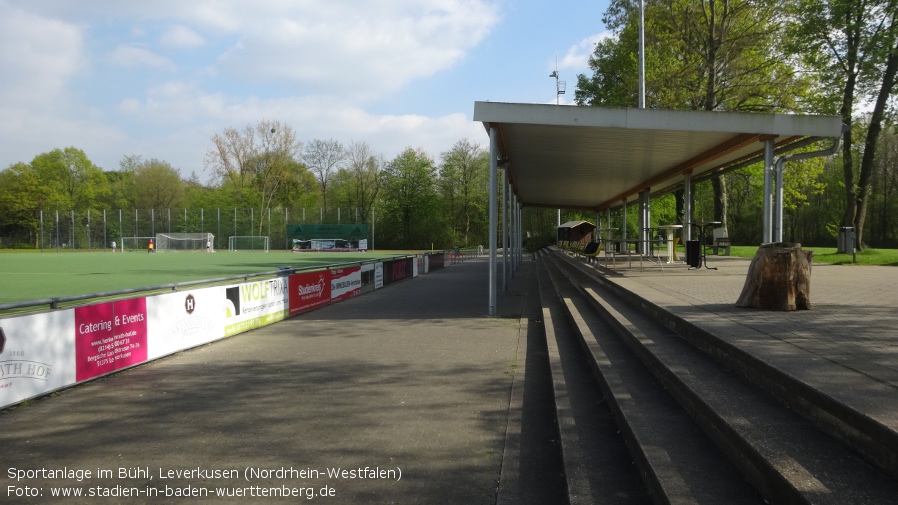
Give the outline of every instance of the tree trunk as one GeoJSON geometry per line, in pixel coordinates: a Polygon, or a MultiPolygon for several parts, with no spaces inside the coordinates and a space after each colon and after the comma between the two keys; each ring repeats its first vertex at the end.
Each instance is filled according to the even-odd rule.
{"type": "Polygon", "coordinates": [[[712,178],[712,186],[714,193],[714,221],[720,222],[726,236],[729,236],[727,223],[728,219],[728,193],[727,182],[724,175],[717,175],[712,178]]]}
{"type": "Polygon", "coordinates": [[[813,251],[803,251],[800,244],[772,244],[760,247],[751,263],[743,290],[735,305],[741,307],[783,311],[806,310],[811,308],[810,303],[809,288],[813,251]]]}
{"type": "Polygon", "coordinates": [[[877,144],[882,128],[882,124],[888,100],[891,95],[896,84],[896,73],[898,73],[898,43],[896,43],[889,54],[883,75],[883,79],[871,117],[862,158],[858,187],[859,191],[858,200],[858,206],[855,224],[856,228],[857,248],[861,252],[864,241],[864,231],[866,215],[869,201],[872,191],[872,181],[877,144]]]}

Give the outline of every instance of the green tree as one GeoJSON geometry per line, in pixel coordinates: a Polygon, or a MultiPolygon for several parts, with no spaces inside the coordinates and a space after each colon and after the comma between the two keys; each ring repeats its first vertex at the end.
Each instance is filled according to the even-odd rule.
{"type": "Polygon", "coordinates": [[[185,182],[181,179],[180,172],[165,161],[152,159],[141,163],[136,168],[133,174],[133,180],[136,187],[140,188],[136,201],[136,207],[140,209],[155,209],[160,210],[165,209],[184,208],[186,196],[185,182]]]}
{"type": "Polygon", "coordinates": [[[82,150],[72,147],[62,149],[55,149],[47,153],[36,155],[31,164],[41,182],[43,189],[46,193],[46,204],[54,209],[80,211],[89,209],[95,204],[99,197],[104,196],[109,191],[108,182],[102,170],[91,162],[82,150]]]}
{"type": "Polygon", "coordinates": [[[804,69],[818,77],[818,112],[837,113],[842,117],[844,124],[853,126],[844,131],[842,141],[842,167],[845,207],[841,222],[843,226],[854,226],[856,230],[856,248],[862,249],[867,206],[872,192],[872,181],[877,141],[881,132],[889,97],[894,94],[898,69],[898,2],[894,0],[797,0],[791,4],[790,22],[787,26],[791,37],[789,47],[804,69]],[[858,125],[854,118],[860,100],[876,96],[858,173],[854,157],[856,149],[854,136],[858,125]]]}
{"type": "Polygon", "coordinates": [[[43,207],[45,195],[38,176],[31,166],[23,163],[16,163],[0,173],[0,216],[3,216],[3,221],[0,225],[1,234],[11,236],[21,236],[22,232],[28,235],[29,242],[38,247],[38,234],[40,223],[40,211],[43,207]]]}
{"type": "MultiPolygon", "coordinates": [[[[780,50],[782,14],[781,2],[773,0],[658,0],[645,7],[646,45],[646,106],[671,109],[738,111],[785,111],[798,109],[807,84],[793,70],[780,50]]],[[[604,18],[605,23],[617,36],[598,44],[590,60],[593,77],[578,76],[577,103],[583,105],[612,106],[633,106],[637,104],[638,9],[634,0],[613,0],[604,18]]],[[[728,223],[727,206],[728,193],[725,178],[719,176],[712,179],[714,203],[712,218],[728,223]]]]}
{"type": "Polygon", "coordinates": [[[308,142],[303,150],[302,157],[305,164],[317,178],[321,191],[324,215],[328,210],[328,192],[331,179],[343,166],[346,160],[346,150],[340,142],[332,139],[327,140],[315,139],[308,142]]]}
{"type": "Polygon", "coordinates": [[[371,147],[366,142],[352,142],[345,150],[345,164],[337,171],[334,181],[335,192],[338,196],[339,205],[349,208],[357,209],[359,221],[364,222],[368,221],[372,206],[376,199],[381,186],[381,168],[385,163],[383,159],[375,156],[371,147]]]}
{"type": "Polygon", "coordinates": [[[290,168],[294,166],[303,147],[292,128],[275,120],[261,120],[254,127],[249,125],[241,132],[229,127],[221,134],[217,134],[212,137],[213,145],[207,152],[204,165],[210,169],[217,181],[235,196],[239,207],[252,207],[260,209],[258,220],[258,230],[260,235],[263,227],[265,214],[262,210],[270,207],[274,199],[281,191],[281,186],[288,180],[290,168]]]}
{"type": "Polygon", "coordinates": [[[871,236],[877,238],[882,247],[898,247],[898,221],[893,217],[898,215],[898,133],[893,127],[885,131],[881,137],[876,166],[877,185],[880,189],[877,193],[877,204],[874,212],[871,208],[873,219],[871,225],[871,236]]]}
{"type": "Polygon", "coordinates": [[[444,236],[438,212],[436,189],[436,168],[433,159],[422,150],[408,147],[384,167],[381,193],[382,207],[380,233],[384,236],[378,242],[394,248],[424,248],[444,236]]]}
{"type": "Polygon", "coordinates": [[[284,171],[281,183],[273,201],[274,206],[293,208],[315,207],[319,205],[320,195],[317,182],[314,176],[303,163],[297,160],[287,160],[283,166],[284,171]]]}
{"type": "Polygon", "coordinates": [[[488,186],[489,156],[487,151],[466,139],[457,142],[452,148],[441,155],[439,186],[444,207],[444,213],[448,218],[455,244],[467,246],[485,242],[488,223],[488,186]]]}

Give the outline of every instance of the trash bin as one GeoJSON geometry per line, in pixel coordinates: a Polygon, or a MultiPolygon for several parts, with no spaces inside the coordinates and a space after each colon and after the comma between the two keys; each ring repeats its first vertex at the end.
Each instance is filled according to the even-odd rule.
{"type": "Polygon", "coordinates": [[[697,268],[701,266],[701,246],[699,240],[687,240],[686,243],[686,261],[689,266],[693,268],[697,268]]]}
{"type": "Polygon", "coordinates": [[[854,227],[840,227],[837,242],[837,252],[841,254],[850,254],[854,252],[856,238],[855,237],[855,231],[854,227]]]}

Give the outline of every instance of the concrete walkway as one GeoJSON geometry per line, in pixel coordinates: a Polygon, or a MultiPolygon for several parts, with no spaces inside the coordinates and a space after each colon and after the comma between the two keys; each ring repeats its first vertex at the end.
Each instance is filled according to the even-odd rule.
{"type": "Polygon", "coordinates": [[[261,329],[176,355],[0,412],[1,503],[58,503],[52,488],[78,490],[86,497],[64,500],[68,503],[297,503],[300,498],[279,495],[314,496],[313,503],[348,503],[495,504],[504,448],[524,293],[516,282],[515,291],[501,295],[498,318],[487,318],[487,262],[476,259],[261,329]],[[53,479],[40,469],[92,472],[81,480],[70,472],[53,479]],[[216,488],[244,497],[215,498],[216,488]],[[113,497],[87,497],[89,492],[113,497]],[[36,492],[38,497],[17,496],[36,492]]]}

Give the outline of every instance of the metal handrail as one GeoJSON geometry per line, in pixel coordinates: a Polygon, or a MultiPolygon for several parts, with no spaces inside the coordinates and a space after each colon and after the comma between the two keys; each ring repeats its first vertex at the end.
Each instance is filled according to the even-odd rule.
{"type": "Polygon", "coordinates": [[[25,301],[0,304],[0,316],[5,312],[48,305],[51,310],[59,309],[60,305],[87,300],[114,298],[136,293],[147,293],[161,291],[178,291],[183,287],[220,284],[231,281],[241,280],[246,281],[257,278],[290,275],[298,272],[334,269],[400,259],[429,255],[434,253],[422,253],[420,254],[410,254],[347,262],[303,267],[282,267],[277,270],[206,279],[163,284],[155,286],[140,287],[113,291],[25,301]]]}

